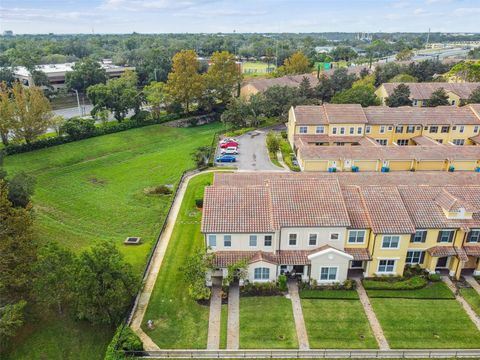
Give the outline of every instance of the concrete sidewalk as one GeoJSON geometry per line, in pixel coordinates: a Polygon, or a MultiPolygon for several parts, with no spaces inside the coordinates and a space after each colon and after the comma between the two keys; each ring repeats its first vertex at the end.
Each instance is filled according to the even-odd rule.
{"type": "Polygon", "coordinates": [[[221,279],[216,278],[212,278],[212,285],[210,303],[209,323],[208,328],[208,332],[207,349],[212,350],[219,349],[220,343],[221,316],[222,294],[222,286],[221,279]]]}
{"type": "Polygon", "coordinates": [[[310,349],[308,336],[305,324],[301,302],[299,295],[298,289],[298,285],[297,281],[293,279],[289,279],[287,284],[290,297],[292,304],[295,325],[299,347],[300,350],[306,350],[310,349]]]}
{"type": "Polygon", "coordinates": [[[239,300],[239,286],[238,282],[234,282],[234,283],[230,285],[229,292],[228,303],[227,338],[227,349],[235,350],[239,349],[239,300]]]}

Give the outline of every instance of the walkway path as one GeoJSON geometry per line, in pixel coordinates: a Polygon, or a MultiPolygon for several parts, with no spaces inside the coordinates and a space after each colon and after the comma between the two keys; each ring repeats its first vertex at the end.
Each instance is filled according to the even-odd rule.
{"type": "Polygon", "coordinates": [[[473,276],[464,276],[465,279],[476,292],[480,295],[480,285],[477,281],[473,276]]]}
{"type": "Polygon", "coordinates": [[[477,328],[479,331],[480,329],[480,318],[471,307],[459,292],[457,288],[453,282],[452,282],[448,276],[441,276],[442,281],[446,284],[455,295],[456,300],[461,304],[465,311],[477,328]]]}
{"type": "Polygon", "coordinates": [[[221,279],[217,278],[212,278],[212,286],[210,302],[210,309],[209,318],[208,333],[207,350],[214,350],[219,349],[220,343],[221,312],[222,298],[222,286],[221,279]]]}
{"type": "Polygon", "coordinates": [[[282,166],[285,170],[290,171],[289,167],[288,167],[284,161],[283,156],[281,152],[282,151],[277,151],[276,156],[278,161],[282,166]]]}
{"type": "Polygon", "coordinates": [[[357,291],[368,320],[373,333],[379,346],[380,350],[389,350],[390,348],[387,340],[384,335],[383,330],[380,324],[372,307],[367,294],[360,279],[355,279],[357,291]]]}
{"type": "Polygon", "coordinates": [[[229,291],[228,302],[228,309],[227,332],[227,349],[235,350],[239,349],[239,301],[239,286],[238,282],[234,282],[234,283],[230,285],[229,291]]]}
{"type": "Polygon", "coordinates": [[[296,330],[299,347],[300,350],[307,350],[310,348],[309,343],[308,336],[303,315],[303,312],[299,295],[298,289],[298,285],[297,281],[293,279],[289,279],[287,286],[288,286],[288,291],[292,302],[293,312],[296,330]]]}

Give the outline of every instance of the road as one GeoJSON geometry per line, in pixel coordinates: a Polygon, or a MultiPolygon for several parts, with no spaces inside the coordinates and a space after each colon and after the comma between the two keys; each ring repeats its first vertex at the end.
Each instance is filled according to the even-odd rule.
{"type": "MultiPolygon", "coordinates": [[[[66,119],[73,117],[80,116],[82,115],[79,108],[77,107],[70,107],[72,108],[68,108],[53,110],[53,113],[56,115],[62,116],[66,119]]],[[[83,116],[90,116],[90,113],[93,108],[93,105],[84,105],[82,106],[83,112],[83,116]]],[[[127,114],[127,118],[133,115],[134,113],[135,112],[131,111],[127,114]]],[[[114,120],[113,114],[110,114],[109,118],[110,120],[114,120]]]]}

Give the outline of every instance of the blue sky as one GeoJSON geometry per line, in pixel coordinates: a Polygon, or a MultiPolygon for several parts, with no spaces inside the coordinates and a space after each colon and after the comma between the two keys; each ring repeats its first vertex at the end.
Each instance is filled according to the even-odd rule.
{"type": "Polygon", "coordinates": [[[426,32],[430,26],[432,31],[449,32],[480,32],[480,0],[303,0],[112,0],[0,0],[0,30],[12,30],[16,33],[92,33],[130,33],[134,31],[142,33],[219,32],[262,32],[324,32],[333,31],[356,32],[393,32],[397,31],[416,32],[426,32]]]}

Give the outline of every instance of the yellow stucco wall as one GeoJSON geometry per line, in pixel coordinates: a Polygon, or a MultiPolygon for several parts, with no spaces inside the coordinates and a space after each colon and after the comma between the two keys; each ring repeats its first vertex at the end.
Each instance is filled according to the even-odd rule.
{"type": "Polygon", "coordinates": [[[406,254],[409,244],[410,238],[410,234],[404,234],[400,235],[400,241],[398,249],[383,249],[382,247],[383,235],[377,233],[376,238],[372,243],[371,246],[372,261],[369,262],[367,272],[367,276],[375,276],[379,275],[377,272],[380,259],[381,260],[386,259],[390,259],[395,260],[395,267],[394,271],[391,275],[395,275],[399,276],[403,275],[403,271],[405,266],[405,260],[406,254]]]}
{"type": "Polygon", "coordinates": [[[446,161],[421,160],[423,161],[417,161],[415,168],[417,170],[439,171],[442,171],[447,169],[446,161]]]}
{"type": "Polygon", "coordinates": [[[389,164],[390,171],[409,171],[412,167],[412,161],[410,160],[391,160],[390,159],[389,164]]]}

